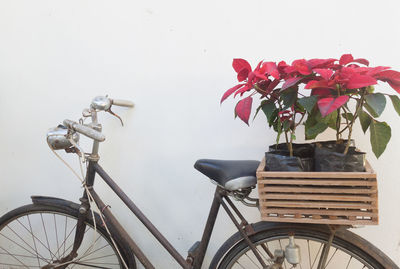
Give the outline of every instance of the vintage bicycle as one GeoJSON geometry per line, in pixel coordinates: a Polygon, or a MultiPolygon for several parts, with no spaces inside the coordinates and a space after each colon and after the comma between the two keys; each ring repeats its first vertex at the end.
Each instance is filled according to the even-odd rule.
{"type": "Polygon", "coordinates": [[[133,102],[122,100],[113,100],[103,95],[93,98],[89,109],[85,109],[79,122],[65,120],[62,125],[50,130],[47,135],[47,141],[53,151],[62,149],[69,153],[76,154],[85,161],[86,173],[81,178],[84,191],[79,203],[52,197],[32,196],[32,203],[10,211],[0,218],[0,268],[135,268],[139,262],[144,268],[155,268],[150,261],[114,216],[95,190],[94,185],[96,173],[108,185],[178,263],[182,269],[201,269],[219,209],[223,208],[238,230],[222,245],[213,258],[209,268],[213,269],[238,268],[262,268],[266,269],[291,268],[398,268],[385,254],[364,239],[348,230],[349,226],[262,222],[249,224],[230,198],[239,201],[248,206],[258,207],[258,199],[249,197],[256,184],[256,170],[259,165],[259,161],[239,160],[221,160],[201,159],[194,164],[195,168],[209,178],[216,186],[215,193],[201,240],[194,243],[185,257],[178,252],[105,171],[99,164],[99,143],[105,140],[97,114],[104,111],[119,117],[110,109],[115,106],[133,107],[133,102]],[[86,153],[79,144],[79,133],[94,140],[90,154],[86,153]],[[85,124],[83,119],[90,119],[90,123],[85,124]]]}

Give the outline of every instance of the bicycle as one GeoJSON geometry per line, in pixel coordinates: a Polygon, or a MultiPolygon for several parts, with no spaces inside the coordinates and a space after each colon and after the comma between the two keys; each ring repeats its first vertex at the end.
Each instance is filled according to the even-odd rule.
{"type": "Polygon", "coordinates": [[[201,240],[196,242],[189,250],[186,258],[180,254],[156,228],[99,164],[98,146],[106,137],[101,133],[102,127],[97,118],[97,112],[105,111],[119,117],[111,110],[112,106],[133,107],[133,103],[122,100],[113,100],[107,97],[100,96],[93,99],[89,109],[83,110],[83,118],[88,118],[92,121],[85,125],[82,118],[79,123],[66,119],[63,124],[49,131],[47,138],[52,151],[61,149],[79,156],[86,162],[86,175],[82,180],[84,191],[79,203],[52,197],[32,196],[32,203],[10,211],[0,218],[0,268],[136,268],[138,260],[145,268],[153,269],[153,265],[113,215],[110,209],[101,199],[94,189],[95,174],[99,175],[178,263],[184,269],[201,269],[219,209],[223,208],[238,230],[222,245],[213,258],[209,268],[213,269],[238,268],[262,268],[266,269],[293,268],[398,268],[388,257],[366,240],[349,231],[348,227],[340,226],[261,222],[250,224],[231,200],[232,197],[248,206],[258,207],[258,199],[249,197],[256,184],[255,174],[259,161],[230,161],[203,159],[195,162],[195,168],[209,178],[216,186],[215,193],[201,240]],[[84,135],[94,140],[91,153],[85,153],[78,144],[79,134],[84,135]]]}

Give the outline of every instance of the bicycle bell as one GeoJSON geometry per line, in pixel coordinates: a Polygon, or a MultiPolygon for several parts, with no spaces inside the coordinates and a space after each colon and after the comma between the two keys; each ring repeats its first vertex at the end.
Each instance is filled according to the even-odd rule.
{"type": "Polygon", "coordinates": [[[97,96],[92,100],[91,107],[97,110],[104,111],[105,111],[109,110],[112,104],[110,99],[108,97],[104,96],[97,96]]]}
{"type": "Polygon", "coordinates": [[[47,133],[47,140],[52,149],[56,150],[65,149],[69,148],[73,146],[69,140],[67,136],[69,136],[76,142],[80,141],[79,140],[79,135],[78,133],[68,134],[68,128],[62,125],[50,129],[47,133]]]}

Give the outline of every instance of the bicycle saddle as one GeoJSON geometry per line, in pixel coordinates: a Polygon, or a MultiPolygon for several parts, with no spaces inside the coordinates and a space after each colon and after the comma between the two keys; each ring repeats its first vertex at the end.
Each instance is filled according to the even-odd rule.
{"type": "Polygon", "coordinates": [[[257,181],[256,178],[256,171],[259,165],[260,161],[248,160],[223,160],[203,159],[199,159],[194,165],[195,169],[196,169],[208,177],[222,187],[228,190],[234,191],[235,190],[244,189],[255,185],[257,181]]]}

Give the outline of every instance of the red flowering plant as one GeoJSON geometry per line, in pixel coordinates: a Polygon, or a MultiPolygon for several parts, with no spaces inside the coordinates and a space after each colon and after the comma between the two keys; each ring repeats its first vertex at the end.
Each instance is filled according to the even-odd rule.
{"type": "Polygon", "coordinates": [[[386,82],[400,94],[400,73],[383,66],[369,67],[369,62],[365,59],[354,59],[351,54],[345,54],[339,59],[313,59],[309,60],[301,59],[293,61],[290,66],[283,61],[278,63],[261,61],[253,71],[247,60],[239,59],[233,59],[233,67],[236,72],[239,84],[231,88],[222,96],[221,103],[232,94],[242,96],[247,95],[236,104],[235,115],[248,124],[254,96],[259,96],[262,100],[256,111],[256,115],[261,110],[265,113],[269,126],[274,128],[277,133],[277,144],[282,133],[284,133],[290,156],[293,156],[292,143],[295,138],[296,127],[304,122],[306,139],[313,139],[329,127],[336,131],[336,140],[340,141],[344,132],[347,131],[347,143],[343,154],[347,153],[349,148],[354,124],[358,118],[364,133],[370,128],[370,140],[374,154],[378,157],[383,153],[391,136],[391,130],[388,124],[377,119],[382,113],[386,105],[386,96],[389,96],[396,111],[400,116],[400,101],[399,96],[376,92],[374,86],[379,81],[386,82]],[[299,90],[301,85],[305,86],[299,90]]]}

